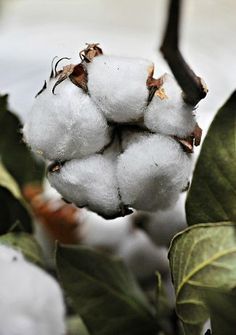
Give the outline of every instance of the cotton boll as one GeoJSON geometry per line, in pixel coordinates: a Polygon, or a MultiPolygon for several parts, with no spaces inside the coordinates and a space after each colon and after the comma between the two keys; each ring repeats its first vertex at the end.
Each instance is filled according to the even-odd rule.
{"type": "Polygon", "coordinates": [[[126,237],[121,243],[118,252],[118,254],[124,261],[134,274],[139,280],[144,280],[154,275],[155,271],[159,271],[160,273],[165,274],[168,272],[168,266],[167,249],[160,247],[156,247],[151,241],[145,233],[139,230],[135,230],[126,237]]]}
{"type": "Polygon", "coordinates": [[[49,172],[48,177],[50,184],[57,189],[58,192],[67,200],[74,203],[79,207],[87,206],[92,210],[100,214],[108,217],[117,214],[120,202],[117,187],[117,181],[115,167],[112,161],[100,154],[97,154],[80,160],[72,160],[67,162],[61,167],[59,171],[53,172],[49,172]]]}
{"type": "Polygon", "coordinates": [[[149,61],[136,58],[131,58],[100,55],[102,56],[95,57],[92,62],[87,65],[88,77],[88,89],[92,98],[102,111],[109,121],[120,122],[130,122],[139,120],[143,115],[147,102],[149,92],[148,91],[146,83],[150,69],[154,65],[149,61]]]}
{"type": "Polygon", "coordinates": [[[185,103],[183,99],[181,91],[177,83],[174,78],[168,74],[163,75],[163,84],[160,90],[156,92],[145,113],[144,118],[144,123],[151,131],[160,133],[168,135],[175,135],[183,138],[189,136],[193,132],[196,122],[193,113],[193,107],[185,103]]]}
{"type": "Polygon", "coordinates": [[[4,244],[0,245],[0,262],[2,261],[7,262],[20,261],[24,261],[24,258],[22,254],[15,249],[10,248],[6,245],[2,245],[4,244]]]}
{"type": "MultiPolygon", "coordinates": [[[[174,235],[180,231],[186,228],[187,224],[186,222],[185,209],[185,198],[186,198],[185,194],[181,194],[176,204],[169,209],[165,210],[160,210],[153,214],[149,213],[144,215],[149,216],[142,225],[142,227],[154,243],[160,246],[164,246],[169,247],[170,242],[174,235]]],[[[139,213],[136,214],[139,215],[139,213]]]]}
{"type": "MultiPolygon", "coordinates": [[[[59,286],[55,280],[45,272],[36,266],[24,260],[18,261],[0,260],[1,275],[0,278],[0,332],[1,335],[53,335],[63,335],[65,331],[64,317],[65,311],[63,302],[62,293],[59,286]]],[[[8,247],[9,258],[15,251],[8,247]]],[[[19,260],[23,256],[17,252],[19,260]]],[[[0,246],[0,254],[4,247],[0,246]]],[[[4,252],[7,252],[5,248],[4,252]]]]}
{"type": "Polygon", "coordinates": [[[125,204],[139,210],[154,211],[167,208],[174,204],[177,200],[179,194],[184,187],[186,187],[191,168],[191,160],[190,155],[184,152],[179,144],[170,137],[157,134],[150,135],[146,138],[142,138],[137,142],[130,145],[119,157],[117,171],[119,187],[122,200],[125,204]]]}
{"type": "Polygon", "coordinates": [[[105,118],[92,101],[88,95],[83,92],[80,88],[76,86],[68,79],[59,84],[56,88],[55,95],[51,92],[56,79],[51,79],[48,84],[46,89],[37,97],[24,127],[23,132],[26,140],[33,150],[42,154],[46,159],[62,161],[73,158],[77,158],[94,153],[100,150],[109,142],[110,138],[109,130],[105,118]]]}
{"type": "MultiPolygon", "coordinates": [[[[37,324],[28,317],[16,315],[17,316],[11,316],[11,322],[8,321],[10,320],[4,319],[6,320],[1,320],[1,324],[0,335],[38,335],[38,329],[37,324]]],[[[11,311],[8,312],[11,313],[11,311]]]]}

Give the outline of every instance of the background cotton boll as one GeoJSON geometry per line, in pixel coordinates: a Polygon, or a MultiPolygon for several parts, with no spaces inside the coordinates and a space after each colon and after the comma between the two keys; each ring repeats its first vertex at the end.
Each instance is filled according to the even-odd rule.
{"type": "Polygon", "coordinates": [[[132,229],[132,215],[111,220],[106,220],[100,216],[93,212],[89,211],[83,208],[78,214],[78,219],[80,223],[80,230],[79,232],[82,236],[82,243],[94,247],[99,248],[106,249],[112,252],[116,252],[122,240],[124,240],[129,233],[132,229]]]}
{"type": "Polygon", "coordinates": [[[171,209],[164,210],[160,210],[153,214],[145,212],[137,212],[135,217],[134,225],[143,229],[148,235],[153,242],[159,246],[165,246],[169,248],[170,242],[174,235],[180,231],[185,229],[187,225],[186,220],[184,206],[185,208],[185,202],[186,194],[182,193],[179,198],[175,205],[171,207],[171,209]]]}
{"type": "Polygon", "coordinates": [[[196,123],[195,119],[193,115],[193,108],[185,103],[184,102],[182,97],[182,93],[178,85],[173,76],[169,74],[165,74],[163,77],[164,82],[160,90],[164,90],[161,92],[164,94],[161,98],[159,95],[155,94],[144,115],[144,122],[147,127],[152,131],[157,132],[168,135],[176,135],[180,137],[185,137],[191,134],[194,129],[196,123]]]}
{"type": "Polygon", "coordinates": [[[90,209],[104,216],[111,216],[117,213],[119,209],[119,199],[117,187],[117,180],[115,172],[115,167],[111,160],[110,160],[101,155],[97,154],[80,160],[72,160],[65,163],[61,168],[59,172],[49,172],[48,177],[49,181],[65,199],[72,202],[80,207],[86,206],[90,209]]]}
{"type": "Polygon", "coordinates": [[[41,152],[44,157],[50,160],[58,160],[62,161],[67,159],[76,158],[96,152],[102,149],[109,141],[109,133],[107,123],[104,117],[91,100],[89,96],[67,79],[57,86],[55,90],[55,96],[52,92],[53,85],[55,84],[55,80],[50,80],[46,89],[37,97],[23,129],[26,140],[34,151],[41,152]]]}
{"type": "Polygon", "coordinates": [[[142,117],[147,103],[148,91],[146,84],[148,76],[148,72],[153,63],[149,61],[141,59],[110,56],[102,56],[95,57],[92,62],[87,65],[88,75],[88,88],[92,98],[103,112],[106,117],[109,121],[122,122],[127,122],[136,121],[141,117],[142,117]]]}
{"type": "MultiPolygon", "coordinates": [[[[27,317],[16,315],[18,316],[15,316],[11,317],[11,323],[7,320],[1,320],[1,326],[0,335],[38,335],[38,328],[36,323],[27,317]]],[[[11,311],[9,311],[10,315],[11,311]]]]}
{"type": "Polygon", "coordinates": [[[139,280],[144,280],[155,275],[155,271],[159,271],[160,273],[165,274],[168,272],[168,267],[167,248],[157,247],[153,244],[145,233],[140,230],[135,230],[128,235],[122,242],[118,251],[118,255],[122,258],[127,265],[139,280]]]}
{"type": "Polygon", "coordinates": [[[120,156],[118,162],[118,167],[117,171],[120,191],[122,200],[125,204],[140,210],[154,211],[160,209],[166,209],[176,201],[181,190],[186,186],[190,172],[191,166],[191,159],[189,155],[184,152],[179,144],[173,139],[159,134],[155,134],[141,139],[136,143],[131,144],[120,156]]]}
{"type": "Polygon", "coordinates": [[[16,250],[12,248],[8,248],[10,247],[4,245],[0,245],[0,262],[2,261],[7,262],[20,261],[24,261],[24,258],[22,254],[16,250]]]}
{"type": "MultiPolygon", "coordinates": [[[[64,316],[65,312],[61,289],[55,280],[45,272],[36,266],[26,261],[14,261],[12,262],[0,260],[1,271],[0,282],[0,334],[3,335],[52,335],[63,335],[65,331],[64,316]]],[[[8,247],[10,256],[12,253],[11,248],[8,247]]]]}

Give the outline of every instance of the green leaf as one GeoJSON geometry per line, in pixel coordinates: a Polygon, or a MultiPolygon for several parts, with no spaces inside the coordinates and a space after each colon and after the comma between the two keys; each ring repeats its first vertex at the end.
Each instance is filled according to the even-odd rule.
{"type": "Polygon", "coordinates": [[[146,300],[131,274],[121,261],[117,259],[109,257],[101,253],[82,247],[58,246],[56,256],[58,272],[66,292],[71,298],[78,313],[81,317],[91,335],[152,335],[156,334],[156,322],[154,317],[151,313],[146,300]]]}
{"type": "Polygon", "coordinates": [[[25,233],[10,233],[0,236],[0,244],[3,244],[19,250],[25,257],[27,259],[31,262],[43,267],[44,264],[42,251],[40,247],[32,235],[25,233]]]}
{"type": "Polygon", "coordinates": [[[236,141],[235,124],[236,108],[236,90],[226,103],[218,112],[210,127],[202,147],[201,152],[195,170],[190,191],[187,198],[186,207],[187,223],[191,225],[198,223],[202,223],[228,221],[236,221],[236,179],[235,175],[236,167],[236,141]]]}
{"type": "Polygon", "coordinates": [[[18,186],[14,180],[4,168],[0,163],[0,235],[5,233],[9,231],[14,224],[20,223],[24,230],[30,233],[32,232],[31,218],[28,212],[25,204],[22,198],[21,199],[21,194],[18,186]]]}
{"type": "Polygon", "coordinates": [[[77,316],[69,317],[67,320],[67,334],[70,335],[89,335],[89,334],[81,318],[77,316]]]}
{"type": "Polygon", "coordinates": [[[17,116],[9,111],[7,105],[7,95],[1,96],[0,94],[0,156],[2,161],[7,169],[21,187],[25,184],[32,182],[41,182],[44,176],[44,164],[41,160],[37,160],[30,151],[22,140],[22,136],[21,132],[22,125],[19,120],[17,116]]]}
{"type": "Polygon", "coordinates": [[[235,290],[229,291],[225,291],[221,289],[218,290],[214,289],[206,289],[205,294],[206,304],[209,310],[211,321],[212,335],[220,335],[224,334],[231,335],[235,335],[236,325],[236,317],[235,319],[236,311],[236,294],[235,290]]]}
{"type": "Polygon", "coordinates": [[[183,322],[186,335],[196,335],[200,334],[202,326],[209,316],[202,292],[202,288],[222,288],[229,290],[236,286],[236,224],[227,222],[213,224],[200,224],[190,227],[181,233],[177,234],[173,240],[170,248],[169,255],[171,270],[176,293],[176,308],[177,314],[183,322]]]}

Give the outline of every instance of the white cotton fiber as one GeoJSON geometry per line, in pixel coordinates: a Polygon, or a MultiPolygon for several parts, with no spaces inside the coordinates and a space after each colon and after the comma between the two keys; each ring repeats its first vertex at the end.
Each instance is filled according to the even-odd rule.
{"type": "Polygon", "coordinates": [[[119,217],[115,219],[111,220],[107,220],[103,218],[95,213],[87,210],[83,209],[78,212],[79,230],[79,234],[83,244],[88,245],[92,247],[104,249],[108,250],[115,253],[119,247],[120,244],[133,229],[132,224],[132,215],[124,217],[119,217]]]}
{"type": "Polygon", "coordinates": [[[127,235],[121,242],[118,252],[118,255],[122,258],[129,268],[139,280],[144,280],[154,276],[155,271],[159,271],[162,275],[166,275],[168,271],[168,266],[167,249],[162,247],[156,247],[143,231],[137,229],[127,235]]]}
{"type": "Polygon", "coordinates": [[[84,159],[67,161],[61,168],[60,171],[48,173],[48,178],[51,185],[56,188],[59,193],[67,200],[72,202],[80,207],[85,206],[89,207],[92,210],[102,215],[107,217],[115,215],[119,210],[119,199],[117,187],[117,181],[114,163],[109,159],[100,154],[96,154],[84,159]]]}
{"type": "Polygon", "coordinates": [[[192,107],[184,102],[181,91],[177,83],[174,78],[170,74],[166,74],[162,77],[164,82],[161,88],[161,95],[159,90],[157,91],[149,105],[144,115],[144,123],[151,131],[160,133],[168,135],[175,135],[183,138],[190,135],[194,129],[196,122],[193,113],[193,107],[192,107]]]}
{"type": "Polygon", "coordinates": [[[18,260],[12,260],[12,261],[0,259],[0,267],[1,271],[0,280],[0,335],[65,335],[65,329],[64,317],[65,311],[61,290],[57,282],[45,272],[36,266],[26,261],[22,260],[22,255],[15,251],[8,247],[0,246],[0,255],[6,253],[6,247],[9,251],[9,259],[16,252],[18,255],[18,260]]]}
{"type": "Polygon", "coordinates": [[[53,85],[55,84],[55,79],[51,79],[48,84],[47,89],[42,92],[36,99],[25,125],[23,131],[26,142],[31,146],[32,150],[42,154],[46,159],[63,161],[73,158],[77,158],[97,152],[103,148],[109,141],[109,132],[106,120],[102,114],[97,108],[88,95],[75,85],[68,79],[59,84],[55,90],[55,96],[52,92],[53,85]]]}
{"type": "Polygon", "coordinates": [[[147,222],[145,222],[145,230],[148,235],[153,242],[159,246],[164,246],[169,247],[171,241],[175,234],[176,234],[180,231],[185,229],[187,225],[185,214],[185,207],[186,193],[181,193],[181,194],[176,204],[169,209],[165,210],[159,210],[158,212],[149,214],[147,222]]]}
{"type": "Polygon", "coordinates": [[[166,136],[155,134],[141,139],[135,143],[131,144],[118,159],[118,180],[121,197],[125,205],[129,205],[138,210],[154,211],[160,209],[164,209],[169,207],[176,201],[180,192],[187,184],[191,168],[191,160],[190,155],[186,154],[175,140],[166,136]]]}
{"type": "Polygon", "coordinates": [[[6,262],[21,261],[25,261],[25,260],[22,254],[15,249],[11,248],[6,245],[0,245],[0,262],[2,261],[6,262]]]}
{"type": "Polygon", "coordinates": [[[133,143],[135,143],[145,137],[149,136],[149,132],[135,127],[132,128],[128,126],[122,128],[121,135],[121,140],[122,150],[124,151],[127,147],[133,143]]]}
{"type": "Polygon", "coordinates": [[[146,107],[149,92],[148,91],[146,83],[150,69],[154,65],[149,61],[136,58],[131,58],[100,55],[102,56],[95,57],[92,62],[87,65],[88,77],[88,87],[91,97],[103,112],[106,117],[109,121],[120,122],[129,122],[136,121],[143,116],[144,111],[146,107]]]}

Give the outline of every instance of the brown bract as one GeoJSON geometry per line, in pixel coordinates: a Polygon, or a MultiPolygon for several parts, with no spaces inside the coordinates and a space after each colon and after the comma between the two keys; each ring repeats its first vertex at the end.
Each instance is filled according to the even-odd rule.
{"type": "Polygon", "coordinates": [[[192,135],[185,138],[180,138],[176,136],[174,136],[174,139],[178,141],[181,145],[184,151],[188,153],[193,153],[194,146],[199,146],[201,142],[202,133],[202,129],[200,128],[198,124],[196,124],[196,125],[192,134],[192,135]]]}
{"type": "Polygon", "coordinates": [[[93,44],[86,43],[87,47],[81,51],[80,50],[79,55],[82,61],[89,62],[91,62],[95,56],[102,55],[103,53],[102,49],[99,46],[98,48],[99,43],[91,43],[93,44]]]}
{"type": "MultiPolygon", "coordinates": [[[[87,47],[81,51],[80,52],[79,54],[82,61],[82,62],[76,65],[72,64],[71,64],[64,66],[62,70],[58,72],[56,71],[56,67],[61,60],[64,59],[69,59],[65,57],[64,57],[57,62],[55,68],[55,73],[58,78],[54,86],[53,85],[52,93],[55,94],[55,88],[62,82],[68,78],[70,78],[71,82],[77,86],[81,88],[87,93],[88,91],[87,83],[88,79],[87,71],[84,65],[83,64],[84,62],[88,63],[92,61],[94,57],[103,54],[102,48],[98,47],[99,43],[95,43],[91,44],[86,43],[87,47]]],[[[40,94],[42,90],[38,93],[40,94]]]]}
{"type": "Polygon", "coordinates": [[[88,77],[87,72],[85,68],[82,63],[78,64],[79,65],[74,66],[73,72],[71,73],[69,77],[72,82],[72,83],[81,88],[86,92],[88,92],[87,81],[88,83],[88,77]]]}

